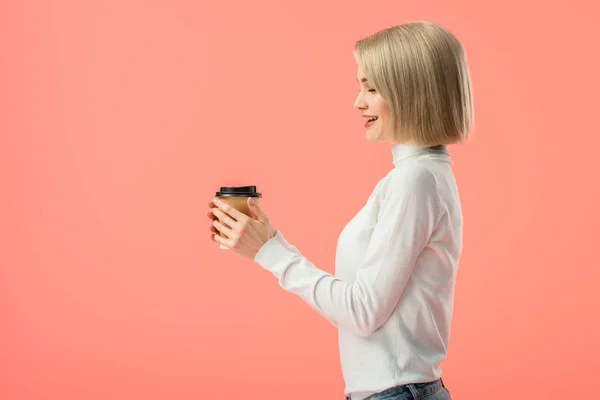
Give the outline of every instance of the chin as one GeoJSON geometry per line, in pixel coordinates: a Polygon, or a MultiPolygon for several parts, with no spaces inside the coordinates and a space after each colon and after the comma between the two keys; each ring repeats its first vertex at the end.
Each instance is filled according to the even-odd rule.
{"type": "Polygon", "coordinates": [[[385,139],[380,136],[382,135],[371,135],[368,133],[367,132],[366,138],[367,142],[371,144],[373,144],[385,141],[385,139]]]}

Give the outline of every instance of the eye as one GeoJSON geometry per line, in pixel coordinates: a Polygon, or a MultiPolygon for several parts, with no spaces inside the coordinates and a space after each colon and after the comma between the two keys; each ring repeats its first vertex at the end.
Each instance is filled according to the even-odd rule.
{"type": "Polygon", "coordinates": [[[376,89],[370,89],[367,91],[374,93],[376,92],[376,89]]]}

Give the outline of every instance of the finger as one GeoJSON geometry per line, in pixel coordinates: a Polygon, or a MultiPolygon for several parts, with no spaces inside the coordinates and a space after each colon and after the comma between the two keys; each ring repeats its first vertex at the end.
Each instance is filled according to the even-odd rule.
{"type": "Polygon", "coordinates": [[[249,217],[237,210],[233,207],[215,197],[214,201],[215,205],[234,219],[239,222],[245,222],[249,217]]]}
{"type": "Polygon", "coordinates": [[[264,212],[262,210],[254,199],[250,197],[249,199],[248,197],[248,206],[253,215],[255,216],[257,220],[263,223],[268,223],[268,218],[264,212]]]}
{"type": "Polygon", "coordinates": [[[214,241],[228,248],[233,248],[233,244],[231,240],[226,238],[224,238],[218,235],[214,235],[213,238],[214,241]]]}
{"type": "Polygon", "coordinates": [[[213,211],[214,215],[222,222],[228,226],[232,228],[233,228],[239,225],[238,221],[236,221],[224,212],[222,211],[218,208],[214,208],[213,211]]]}
{"type": "Polygon", "coordinates": [[[215,233],[213,234],[218,234],[218,230],[212,225],[209,228],[210,232],[215,233]]]}
{"type": "Polygon", "coordinates": [[[217,218],[213,212],[212,210],[208,212],[207,215],[208,218],[213,220],[217,219],[217,218]]]}
{"type": "Polygon", "coordinates": [[[217,207],[216,206],[212,201],[207,204],[210,210],[211,213],[213,209],[217,207]]]}
{"type": "Polygon", "coordinates": [[[216,221],[213,221],[213,225],[217,230],[218,232],[222,233],[228,237],[231,238],[233,235],[233,230],[225,226],[220,222],[218,220],[214,220],[216,221]]]}

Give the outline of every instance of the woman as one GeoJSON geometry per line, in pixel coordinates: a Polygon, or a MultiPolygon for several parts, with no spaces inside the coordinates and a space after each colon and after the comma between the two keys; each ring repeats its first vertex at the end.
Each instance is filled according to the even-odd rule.
{"type": "Polygon", "coordinates": [[[338,328],[341,363],[346,386],[346,398],[354,400],[451,399],[441,379],[440,362],[446,358],[452,313],[456,272],[462,249],[463,220],[461,206],[447,146],[467,140],[473,124],[473,111],[470,78],[465,53],[459,41],[445,29],[433,23],[413,22],[383,30],[356,43],[355,51],[360,89],[355,106],[368,121],[366,135],[369,142],[390,141],[394,167],[378,183],[364,206],[341,232],[337,245],[334,276],[314,266],[274,228],[267,216],[250,198],[247,203],[257,219],[248,217],[216,199],[210,204],[211,236],[213,240],[254,261],[274,274],[284,289],[296,294],[338,328]]]}

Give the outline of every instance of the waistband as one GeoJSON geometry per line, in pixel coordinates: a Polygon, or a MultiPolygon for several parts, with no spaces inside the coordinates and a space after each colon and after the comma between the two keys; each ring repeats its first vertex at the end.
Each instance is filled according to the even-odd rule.
{"type": "MultiPolygon", "coordinates": [[[[395,386],[378,393],[371,395],[363,400],[378,400],[392,396],[398,396],[406,394],[410,394],[413,399],[417,400],[433,394],[445,387],[445,386],[441,378],[435,381],[420,383],[414,383],[395,386]]],[[[346,400],[352,400],[350,396],[346,396],[346,400]]]]}

